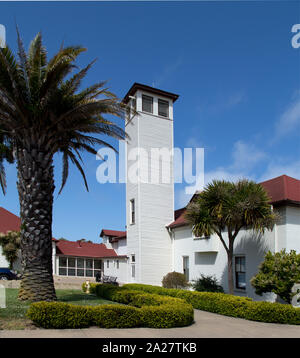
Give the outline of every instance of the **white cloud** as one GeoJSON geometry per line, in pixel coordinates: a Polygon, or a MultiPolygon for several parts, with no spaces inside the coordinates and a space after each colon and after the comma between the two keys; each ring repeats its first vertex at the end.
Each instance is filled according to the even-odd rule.
{"type": "Polygon", "coordinates": [[[182,58],[180,57],[178,57],[176,61],[166,66],[158,78],[152,82],[152,87],[156,87],[157,88],[161,86],[163,82],[175,72],[182,63],[182,58]]]}
{"type": "Polygon", "coordinates": [[[273,139],[272,139],[271,143],[273,143],[279,139],[280,139],[295,130],[299,131],[300,133],[300,96],[298,96],[298,98],[289,105],[285,111],[284,111],[275,125],[275,131],[273,139]]]}
{"type": "Polygon", "coordinates": [[[255,166],[259,162],[266,159],[268,157],[266,153],[258,148],[252,143],[249,144],[241,140],[235,142],[233,148],[233,154],[232,152],[233,163],[231,167],[233,171],[238,170],[242,170],[246,169],[247,171],[255,166]]]}

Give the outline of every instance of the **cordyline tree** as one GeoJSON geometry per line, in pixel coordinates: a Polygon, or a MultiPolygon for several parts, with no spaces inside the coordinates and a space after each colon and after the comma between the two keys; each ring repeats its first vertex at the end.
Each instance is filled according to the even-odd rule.
{"type": "Polygon", "coordinates": [[[203,189],[188,206],[185,216],[188,222],[192,225],[194,234],[199,237],[204,236],[209,236],[216,233],[223,245],[226,251],[228,259],[228,283],[229,293],[233,295],[233,259],[234,243],[237,236],[241,229],[251,229],[257,232],[264,233],[265,229],[272,230],[275,223],[279,217],[273,212],[270,203],[270,199],[262,186],[252,181],[245,180],[241,180],[235,183],[226,181],[214,180],[203,189]]]}
{"type": "MultiPolygon", "coordinates": [[[[56,299],[52,273],[52,213],[54,188],[53,159],[55,153],[61,153],[63,162],[62,181],[59,193],[65,185],[68,175],[70,161],[78,168],[88,189],[85,175],[82,166],[80,152],[85,151],[96,155],[95,145],[112,147],[97,135],[104,135],[118,139],[125,139],[125,132],[113,122],[104,118],[105,114],[124,118],[125,107],[105,86],[104,81],[81,90],[81,83],[94,61],[82,69],[72,73],[76,69],[75,60],[85,49],[79,46],[62,47],[51,59],[47,60],[47,52],[42,43],[42,38],[40,33],[32,40],[27,54],[17,29],[18,45],[18,57],[16,57],[8,47],[0,49],[0,128],[1,142],[7,150],[11,149],[17,164],[18,178],[17,185],[20,204],[21,232],[22,278],[18,299],[35,301],[56,299]]],[[[6,187],[2,168],[2,188],[6,187]]]]}
{"type": "Polygon", "coordinates": [[[10,269],[13,269],[13,265],[16,260],[18,257],[19,252],[20,248],[20,232],[14,231],[8,231],[5,233],[0,233],[0,245],[2,248],[2,252],[9,264],[10,269]]]}

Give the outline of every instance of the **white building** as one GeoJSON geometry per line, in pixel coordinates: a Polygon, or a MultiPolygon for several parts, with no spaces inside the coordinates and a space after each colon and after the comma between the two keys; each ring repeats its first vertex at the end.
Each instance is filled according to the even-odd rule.
{"type": "MultiPolygon", "coordinates": [[[[185,208],[174,211],[174,191],[172,163],[167,163],[171,168],[171,179],[169,183],[154,182],[150,180],[164,160],[162,157],[150,161],[140,160],[139,167],[140,181],[132,182],[132,161],[136,160],[135,153],[141,159],[144,148],[148,154],[152,148],[172,150],[173,146],[173,105],[178,96],[174,94],[143,85],[135,83],[125,96],[123,101],[130,104],[138,112],[126,123],[126,131],[131,139],[127,143],[126,225],[127,235],[123,231],[121,240],[116,233],[108,237],[104,234],[110,230],[102,230],[103,243],[124,255],[118,267],[113,262],[104,266],[104,274],[116,276],[120,282],[131,282],[160,285],[164,275],[171,271],[184,272],[189,281],[199,278],[201,274],[208,275],[215,275],[226,292],[227,289],[227,255],[217,235],[206,238],[197,238],[193,236],[191,228],[184,219],[185,208]]],[[[300,253],[300,180],[283,175],[261,183],[272,199],[273,208],[281,214],[281,220],[272,231],[268,231],[263,235],[256,235],[249,231],[241,231],[235,241],[234,252],[234,285],[236,294],[262,299],[256,295],[249,281],[257,273],[258,267],[267,251],[277,252],[284,248],[288,251],[293,249],[300,253]]],[[[263,299],[269,299],[265,295],[263,299]]]]}
{"type": "MultiPolygon", "coordinates": [[[[183,272],[189,281],[199,278],[201,274],[215,275],[226,292],[227,288],[227,257],[224,247],[216,235],[206,238],[197,238],[193,236],[191,228],[184,219],[185,208],[174,211],[174,195],[173,164],[168,155],[164,156],[164,151],[170,152],[173,148],[173,105],[179,96],[147,86],[135,83],[124,97],[124,103],[130,103],[136,112],[131,114],[126,123],[126,131],[130,137],[126,146],[127,183],[126,188],[126,231],[102,230],[100,236],[104,242],[100,244],[85,242],[60,241],[53,239],[53,274],[59,276],[70,276],[90,278],[101,272],[109,276],[114,276],[122,283],[140,283],[160,285],[164,275],[172,271],[183,272]],[[159,173],[164,171],[164,167],[170,176],[159,178],[159,173]],[[149,161],[144,155],[152,151],[154,154],[149,161]],[[138,166],[134,166],[137,158],[141,159],[138,166]],[[158,150],[162,155],[157,157],[158,150]],[[135,176],[138,172],[140,180],[135,176]]],[[[277,252],[284,248],[288,251],[293,249],[300,253],[300,180],[283,175],[261,183],[272,199],[273,208],[281,214],[281,220],[272,231],[267,231],[263,236],[255,235],[249,231],[241,231],[236,239],[234,249],[234,280],[235,294],[246,295],[255,299],[275,299],[266,295],[262,297],[255,295],[249,280],[258,272],[258,267],[267,251],[277,252]]],[[[0,231],[19,230],[20,219],[0,207],[0,231]]],[[[0,252],[0,266],[8,266],[0,252]]]]}

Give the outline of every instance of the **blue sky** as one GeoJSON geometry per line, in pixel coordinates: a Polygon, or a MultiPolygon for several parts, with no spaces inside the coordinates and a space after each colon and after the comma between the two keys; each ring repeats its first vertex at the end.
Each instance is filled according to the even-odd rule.
{"type": "MultiPolygon", "coordinates": [[[[80,44],[89,50],[79,59],[78,66],[83,66],[95,58],[99,58],[83,85],[89,85],[100,80],[108,80],[110,89],[122,98],[134,82],[139,82],[181,95],[174,107],[174,143],[176,147],[203,147],[205,151],[205,181],[222,178],[232,180],[245,177],[260,181],[284,174],[300,179],[300,48],[296,49],[291,46],[291,27],[300,22],[300,2],[275,1],[149,2],[0,2],[0,23],[6,26],[7,42],[12,49],[16,49],[15,22],[19,27],[26,48],[36,32],[41,31],[50,56],[58,49],[63,40],[65,45],[80,44]]],[[[53,235],[71,240],[86,239],[99,242],[99,234],[102,228],[125,230],[125,184],[99,184],[96,180],[96,171],[99,163],[94,156],[84,155],[85,169],[90,189],[87,194],[79,173],[73,167],[65,188],[60,196],[55,193],[53,220],[53,235]]],[[[0,205],[15,213],[19,213],[15,166],[7,166],[8,191],[6,197],[0,196],[0,205]]],[[[184,184],[175,184],[175,209],[184,206],[190,197],[185,194],[184,184]]],[[[55,176],[57,190],[59,187],[61,165],[58,156],[55,160],[55,176]]]]}

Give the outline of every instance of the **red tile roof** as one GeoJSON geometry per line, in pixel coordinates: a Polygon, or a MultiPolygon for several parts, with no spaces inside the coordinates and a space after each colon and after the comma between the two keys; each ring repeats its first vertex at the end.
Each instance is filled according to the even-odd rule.
{"type": "MultiPolygon", "coordinates": [[[[300,204],[300,180],[290,177],[286,175],[283,175],[260,183],[265,189],[271,198],[270,204],[274,204],[289,203],[293,203],[300,204]]],[[[172,228],[183,226],[188,224],[187,223],[184,216],[186,208],[182,208],[175,211],[175,220],[167,227],[172,228]]],[[[195,194],[191,199],[192,200],[195,198],[195,194]]]]}
{"type": "Polygon", "coordinates": [[[5,233],[8,231],[19,231],[20,229],[21,222],[20,218],[2,207],[0,207],[0,231],[1,233],[5,233]]]}
{"type": "Polygon", "coordinates": [[[100,237],[103,237],[104,235],[112,238],[116,238],[120,239],[122,238],[126,238],[126,231],[121,231],[111,230],[103,229],[100,234],[100,237]]]}
{"type": "MultiPolygon", "coordinates": [[[[0,207],[0,233],[5,233],[8,231],[20,231],[21,221],[19,217],[7,210],[2,207],[0,207]]],[[[53,241],[58,241],[54,238],[52,238],[53,241]]]]}
{"type": "Polygon", "coordinates": [[[77,241],[77,242],[61,240],[62,241],[57,241],[56,246],[56,251],[57,255],[73,256],[80,257],[100,258],[111,257],[119,257],[113,249],[109,249],[103,244],[91,243],[85,242],[81,242],[77,241]]]}
{"type": "Polygon", "coordinates": [[[278,202],[286,201],[291,202],[300,203],[300,180],[291,177],[286,175],[284,175],[277,177],[260,183],[265,189],[271,198],[271,204],[280,203],[278,202]]]}

